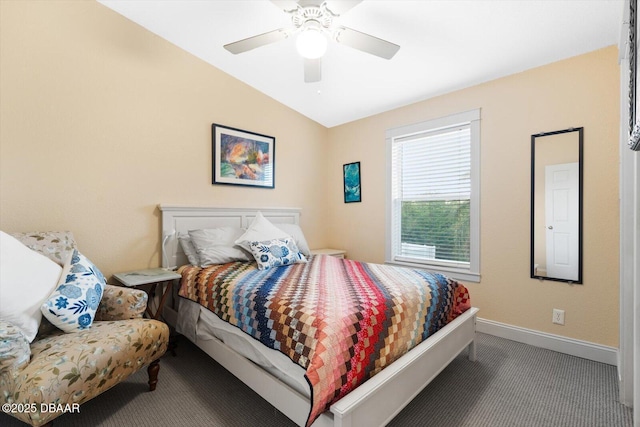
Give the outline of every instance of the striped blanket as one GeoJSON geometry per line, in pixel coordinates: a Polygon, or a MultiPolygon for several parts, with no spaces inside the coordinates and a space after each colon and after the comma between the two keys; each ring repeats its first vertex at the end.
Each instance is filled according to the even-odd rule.
{"type": "Polygon", "coordinates": [[[306,370],[306,378],[311,388],[311,407],[307,425],[311,423],[333,403],[427,338],[470,307],[468,291],[464,286],[444,276],[423,271],[340,259],[328,256],[312,256],[309,262],[259,271],[255,263],[237,262],[201,268],[187,265],[181,269],[182,278],[179,295],[199,303],[226,321],[236,326],[267,346],[283,353],[306,370]]]}

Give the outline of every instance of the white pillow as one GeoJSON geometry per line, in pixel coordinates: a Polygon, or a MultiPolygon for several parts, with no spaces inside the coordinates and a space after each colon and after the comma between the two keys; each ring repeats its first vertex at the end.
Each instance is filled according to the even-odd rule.
{"type": "Polygon", "coordinates": [[[240,247],[235,245],[235,240],[243,234],[244,230],[236,227],[218,227],[220,228],[192,230],[188,232],[192,243],[196,251],[200,266],[205,266],[219,264],[223,264],[236,261],[251,261],[251,256],[240,247]]]}
{"type": "Polygon", "coordinates": [[[63,267],[68,258],[76,247],[76,243],[72,231],[38,231],[32,232],[11,233],[10,235],[29,248],[47,257],[62,267],[63,267]]]}
{"type": "Polygon", "coordinates": [[[250,242],[258,242],[276,239],[281,239],[291,237],[284,231],[274,225],[261,214],[259,211],[251,224],[247,229],[245,233],[236,240],[235,243],[246,250],[251,252],[250,242]]]}
{"type": "Polygon", "coordinates": [[[300,227],[296,224],[283,223],[281,224],[277,224],[277,227],[293,238],[300,252],[302,252],[306,256],[310,256],[311,252],[303,232],[300,227]]]}
{"type": "Polygon", "coordinates": [[[289,237],[282,239],[274,239],[260,242],[254,241],[250,241],[250,247],[253,255],[257,263],[259,270],[266,270],[271,268],[300,263],[306,263],[307,261],[303,254],[299,251],[293,239],[289,237]]]}
{"type": "Polygon", "coordinates": [[[190,264],[195,266],[199,265],[199,261],[197,253],[189,235],[187,234],[180,234],[178,237],[179,242],[190,264]]]}
{"type": "Polygon", "coordinates": [[[56,289],[41,306],[42,313],[52,324],[66,332],[73,332],[89,328],[92,324],[106,284],[105,278],[96,266],[82,254],[75,249],[64,268],[56,289]]]}
{"type": "Polygon", "coordinates": [[[44,256],[28,248],[16,239],[1,231],[0,233],[0,318],[15,325],[23,334],[30,343],[34,340],[42,317],[40,307],[56,286],[62,270],[61,266],[44,256]]]}

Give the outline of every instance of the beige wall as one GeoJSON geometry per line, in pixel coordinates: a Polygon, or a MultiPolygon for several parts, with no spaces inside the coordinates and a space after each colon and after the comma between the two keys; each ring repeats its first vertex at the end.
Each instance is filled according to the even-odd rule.
{"type": "Polygon", "coordinates": [[[330,246],[347,249],[349,258],[375,262],[384,262],[385,234],[385,130],[481,107],[481,283],[468,283],[473,304],[478,307],[482,318],[611,346],[618,346],[618,241],[618,172],[619,72],[616,47],[610,47],[435,98],[330,129],[329,134],[328,192],[330,246]],[[530,241],[530,134],[580,126],[584,126],[584,285],[577,285],[529,279],[530,241]],[[362,203],[344,204],[342,198],[342,164],[360,160],[362,172],[362,203]],[[553,325],[551,321],[552,308],[565,309],[566,326],[553,325]]]}
{"type": "Polygon", "coordinates": [[[82,251],[108,275],[123,270],[158,266],[161,228],[157,204],[189,204],[202,206],[297,207],[303,208],[302,225],[312,246],[325,246],[326,192],[323,177],[327,168],[325,149],[327,129],[172,45],[94,1],[0,1],[0,11],[0,229],[8,231],[72,229],[82,251]],[[276,137],[276,161],[275,190],[211,185],[211,124],[215,122],[276,137]]]}
{"type": "Polygon", "coordinates": [[[619,117],[617,50],[613,47],[494,81],[328,130],[163,40],[96,2],[65,1],[47,2],[1,0],[0,5],[0,229],[7,231],[73,229],[82,251],[108,275],[120,270],[158,266],[161,233],[157,203],[249,207],[294,206],[303,208],[302,226],[312,247],[330,246],[347,249],[350,258],[376,262],[384,262],[385,188],[384,130],[475,108],[482,108],[481,284],[467,284],[483,318],[613,346],[618,340],[618,179],[617,133],[619,117]],[[585,126],[584,261],[584,286],[529,280],[529,242],[530,134],[570,127],[585,126]],[[276,137],[276,190],[211,185],[211,159],[210,126],[214,122],[276,137]],[[342,164],[361,160],[363,203],[343,204],[342,164]],[[565,327],[551,324],[551,308],[566,309],[565,327]]]}

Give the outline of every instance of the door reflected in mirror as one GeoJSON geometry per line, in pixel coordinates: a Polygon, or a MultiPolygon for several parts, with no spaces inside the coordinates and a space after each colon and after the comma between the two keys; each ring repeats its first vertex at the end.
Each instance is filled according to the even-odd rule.
{"type": "Polygon", "coordinates": [[[582,284],[582,208],[583,128],[572,128],[564,130],[537,134],[531,137],[532,166],[531,189],[531,277],[582,284]]]}

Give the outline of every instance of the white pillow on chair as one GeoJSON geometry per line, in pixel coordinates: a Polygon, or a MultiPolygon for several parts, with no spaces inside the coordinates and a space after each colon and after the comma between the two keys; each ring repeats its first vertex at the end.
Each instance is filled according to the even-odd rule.
{"type": "Polygon", "coordinates": [[[0,231],[0,318],[15,325],[23,334],[29,342],[33,341],[37,333],[42,317],[40,307],[55,288],[61,273],[62,267],[46,257],[30,249],[12,236],[0,231]]]}

